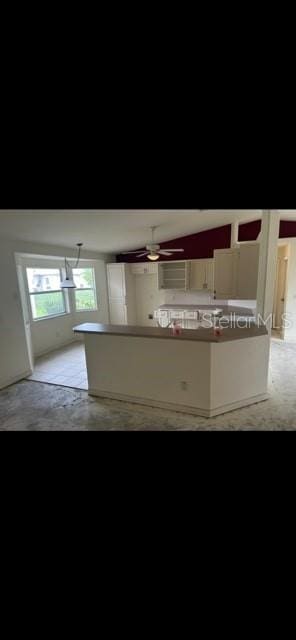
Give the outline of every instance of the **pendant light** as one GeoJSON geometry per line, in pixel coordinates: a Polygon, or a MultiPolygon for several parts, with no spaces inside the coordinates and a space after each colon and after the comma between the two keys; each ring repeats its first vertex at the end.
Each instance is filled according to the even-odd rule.
{"type": "MultiPolygon", "coordinates": [[[[61,282],[60,287],[63,289],[72,289],[76,288],[76,286],[72,277],[70,277],[72,268],[69,262],[67,260],[65,256],[65,275],[66,275],[65,279],[61,282]]],[[[78,255],[76,263],[74,267],[73,267],[75,270],[78,266],[80,260],[81,248],[83,245],[83,243],[77,243],[78,251],[78,255]]]]}

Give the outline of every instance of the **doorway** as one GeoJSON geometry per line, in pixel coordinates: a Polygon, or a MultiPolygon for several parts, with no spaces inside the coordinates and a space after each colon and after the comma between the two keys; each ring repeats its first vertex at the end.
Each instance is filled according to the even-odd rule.
{"type": "Polygon", "coordinates": [[[277,339],[284,340],[284,316],[286,308],[287,279],[289,255],[288,253],[289,249],[288,245],[283,245],[278,248],[277,269],[273,313],[274,318],[273,329],[273,337],[277,339]]]}

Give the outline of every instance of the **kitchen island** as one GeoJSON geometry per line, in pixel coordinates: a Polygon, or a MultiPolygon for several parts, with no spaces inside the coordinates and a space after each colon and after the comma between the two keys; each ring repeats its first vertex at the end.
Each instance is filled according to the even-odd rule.
{"type": "Polygon", "coordinates": [[[106,325],[94,323],[88,323],[77,326],[73,329],[75,333],[84,335],[90,395],[120,400],[209,417],[225,413],[234,409],[262,401],[268,399],[268,374],[270,339],[265,326],[253,326],[246,329],[238,327],[224,329],[221,336],[215,336],[212,329],[183,330],[180,336],[173,336],[171,329],[118,325],[106,325]]]}

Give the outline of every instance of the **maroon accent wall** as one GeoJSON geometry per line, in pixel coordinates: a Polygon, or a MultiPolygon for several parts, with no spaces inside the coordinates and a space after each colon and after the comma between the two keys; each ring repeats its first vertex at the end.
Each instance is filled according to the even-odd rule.
{"type": "MultiPolygon", "coordinates": [[[[227,225],[219,228],[212,229],[184,237],[160,244],[162,249],[179,248],[183,248],[185,252],[173,254],[171,257],[161,256],[161,261],[198,259],[207,258],[213,258],[215,249],[229,248],[231,244],[231,225],[227,225]]],[[[117,256],[117,262],[149,262],[148,258],[138,258],[135,254],[129,255],[121,254],[117,256]]],[[[145,251],[145,247],[141,250],[145,251]]]]}
{"type": "Polygon", "coordinates": [[[239,236],[238,238],[239,242],[244,242],[253,241],[257,240],[261,230],[261,220],[257,220],[249,223],[243,224],[239,226],[239,236]]]}
{"type": "MultiPolygon", "coordinates": [[[[239,230],[239,242],[250,241],[255,241],[258,237],[261,230],[261,219],[256,221],[240,225],[239,230]]],[[[296,237],[296,221],[281,221],[280,228],[279,239],[296,237]]]]}
{"type": "MultiPolygon", "coordinates": [[[[161,243],[161,249],[179,248],[183,248],[185,252],[174,254],[171,257],[161,256],[161,261],[179,260],[181,259],[188,260],[192,259],[213,258],[214,250],[217,249],[229,248],[231,245],[231,224],[221,227],[194,234],[184,237],[175,239],[169,242],[161,243]]],[[[239,242],[256,241],[261,230],[261,220],[250,222],[239,226],[239,242]]],[[[281,221],[279,238],[289,238],[296,237],[296,221],[281,221]]],[[[148,258],[138,258],[136,254],[130,255],[119,254],[117,257],[117,262],[126,262],[130,263],[139,262],[149,262],[148,258]]],[[[145,251],[145,247],[138,251],[145,251]]]]}
{"type": "Polygon", "coordinates": [[[280,238],[289,238],[296,237],[296,221],[281,221],[280,226],[280,238]]]}

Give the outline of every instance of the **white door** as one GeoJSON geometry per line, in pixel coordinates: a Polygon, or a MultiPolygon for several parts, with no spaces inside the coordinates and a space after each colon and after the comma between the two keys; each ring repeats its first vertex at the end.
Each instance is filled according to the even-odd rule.
{"type": "Polygon", "coordinates": [[[116,325],[123,325],[127,324],[127,309],[126,305],[121,302],[111,301],[109,303],[110,319],[110,323],[116,325]]]}
{"type": "Polygon", "coordinates": [[[34,355],[33,350],[31,330],[30,317],[28,306],[28,301],[26,296],[26,292],[24,280],[24,274],[23,269],[21,265],[17,265],[17,271],[21,300],[23,316],[25,332],[26,341],[27,349],[28,356],[31,373],[33,373],[34,369],[34,355]]]}
{"type": "Polygon", "coordinates": [[[230,250],[219,250],[215,251],[214,282],[214,292],[217,299],[235,299],[237,296],[237,287],[238,265],[238,251],[229,249],[230,250]]]}
{"type": "Polygon", "coordinates": [[[108,264],[107,267],[108,289],[109,293],[109,299],[116,300],[123,300],[126,295],[125,270],[125,264],[108,264]]]}
{"type": "Polygon", "coordinates": [[[191,261],[190,266],[190,290],[203,290],[207,287],[205,287],[207,279],[207,262],[203,260],[196,261],[191,261]]]}
{"type": "Polygon", "coordinates": [[[286,258],[278,258],[277,265],[277,275],[275,291],[274,312],[274,328],[283,331],[283,316],[285,312],[286,299],[286,289],[287,277],[288,259],[286,258]]]}

